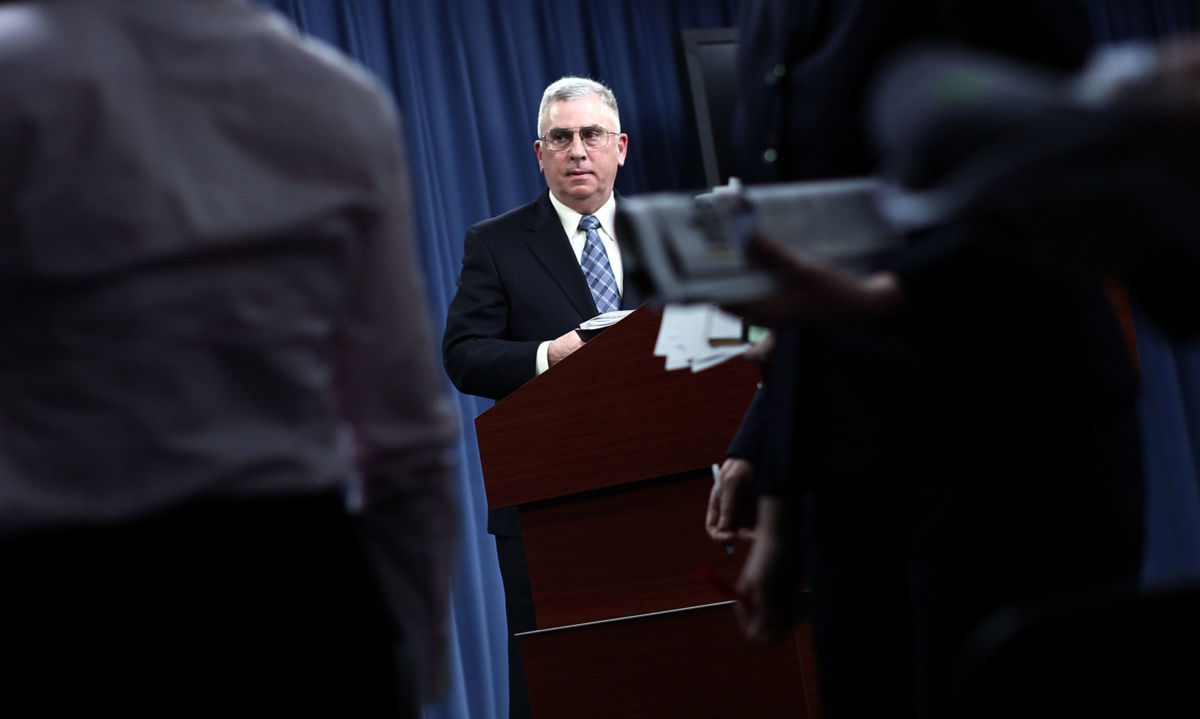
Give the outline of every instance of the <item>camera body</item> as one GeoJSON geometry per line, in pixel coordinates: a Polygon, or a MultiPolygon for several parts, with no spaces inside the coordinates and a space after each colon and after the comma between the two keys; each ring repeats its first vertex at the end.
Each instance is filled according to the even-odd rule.
{"type": "Polygon", "coordinates": [[[656,302],[710,302],[734,304],[766,298],[780,289],[780,282],[769,268],[757,263],[746,253],[752,235],[759,232],[792,252],[799,260],[825,265],[850,274],[863,274],[877,267],[881,259],[900,244],[902,236],[879,214],[877,197],[881,185],[875,177],[837,180],[723,187],[704,194],[656,193],[622,199],[618,209],[615,228],[620,238],[626,275],[656,302]]]}

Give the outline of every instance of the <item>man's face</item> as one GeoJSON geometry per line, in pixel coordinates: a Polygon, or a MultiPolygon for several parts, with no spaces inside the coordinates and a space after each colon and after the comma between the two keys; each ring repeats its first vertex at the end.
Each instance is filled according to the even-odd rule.
{"type": "MultiPolygon", "coordinates": [[[[601,148],[591,148],[585,145],[579,133],[575,133],[568,148],[556,152],[551,150],[540,139],[534,143],[540,169],[545,176],[549,189],[561,202],[582,214],[593,214],[611,195],[618,167],[624,165],[628,137],[624,134],[609,136],[607,145],[601,148]]],[[[610,131],[617,130],[617,119],[595,94],[575,100],[556,102],[549,107],[544,125],[540,128],[542,136],[555,128],[572,130],[598,126],[610,131]]]]}

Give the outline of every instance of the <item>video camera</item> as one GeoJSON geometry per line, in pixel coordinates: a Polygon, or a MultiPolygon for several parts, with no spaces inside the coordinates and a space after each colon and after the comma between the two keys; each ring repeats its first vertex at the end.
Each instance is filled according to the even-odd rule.
{"type": "Polygon", "coordinates": [[[879,214],[875,200],[879,187],[878,180],[865,178],[823,182],[789,183],[743,187],[733,185],[694,197],[686,194],[662,193],[623,199],[616,220],[616,233],[622,240],[627,277],[664,302],[716,302],[732,304],[766,297],[779,289],[779,282],[769,269],[757,266],[745,253],[748,241],[755,231],[778,239],[800,256],[854,273],[866,272],[876,266],[880,258],[899,244],[901,235],[879,214]]]}
{"type": "Polygon", "coordinates": [[[710,302],[734,304],[771,297],[786,279],[747,254],[748,240],[761,232],[801,259],[855,275],[875,270],[916,231],[965,220],[1001,217],[1010,224],[1028,223],[1031,247],[1014,243],[1013,251],[1034,253],[1063,267],[1120,265],[1119,269],[1169,276],[1200,269],[1200,252],[1191,234],[1200,221],[1194,124],[1199,112],[1180,122],[1180,106],[1188,101],[1188,86],[1166,80],[1160,50],[1146,44],[1102,50],[1078,75],[1059,76],[992,57],[936,48],[916,51],[893,65],[873,91],[872,131],[883,158],[879,176],[844,180],[722,187],[703,194],[661,193],[623,198],[615,222],[628,275],[655,302],[710,302]],[[1063,213],[1081,221],[1062,234],[1043,231],[1063,213]]]}

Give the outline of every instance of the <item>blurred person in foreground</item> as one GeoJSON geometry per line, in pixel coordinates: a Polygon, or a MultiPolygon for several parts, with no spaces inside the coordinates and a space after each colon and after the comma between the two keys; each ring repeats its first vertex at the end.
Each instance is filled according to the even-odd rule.
{"type": "Polygon", "coordinates": [[[397,113],[382,89],[347,58],[298,32],[279,17],[240,0],[57,0],[0,6],[0,445],[0,689],[7,716],[109,714],[412,717],[441,684],[454,524],[449,480],[455,423],[440,385],[410,229],[412,211],[397,113]]]}
{"type": "MultiPolygon", "coordinates": [[[[798,617],[797,591],[809,584],[823,717],[944,717],[953,714],[951,686],[959,657],[972,630],[1001,607],[1101,587],[1137,585],[1143,544],[1141,457],[1135,403],[1137,379],[1115,312],[1096,275],[1041,263],[1011,249],[1029,228],[992,217],[966,218],[907,238],[907,243],[867,278],[852,278],[792,259],[765,240],[757,245],[767,265],[779,268],[788,290],[773,301],[730,309],[778,329],[767,380],[775,470],[761,473],[755,545],[743,571],[741,615],[749,637],[762,641],[784,637],[798,617]]],[[[935,39],[981,49],[1060,71],[1078,68],[1090,46],[1085,15],[1078,3],[797,3],[768,0],[741,5],[742,155],[750,161],[744,180],[762,182],[870,175],[879,167],[865,127],[869,82],[895,52],[913,42],[935,39]]]]}

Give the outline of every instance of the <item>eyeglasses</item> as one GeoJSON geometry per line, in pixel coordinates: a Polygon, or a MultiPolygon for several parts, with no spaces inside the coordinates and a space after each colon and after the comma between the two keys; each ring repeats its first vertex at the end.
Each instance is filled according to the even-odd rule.
{"type": "Polygon", "coordinates": [[[578,128],[553,128],[540,138],[546,148],[553,152],[559,152],[567,149],[573,142],[576,132],[578,133],[582,143],[589,149],[600,149],[608,146],[610,136],[618,133],[609,131],[605,128],[600,126],[587,126],[578,128]]]}

